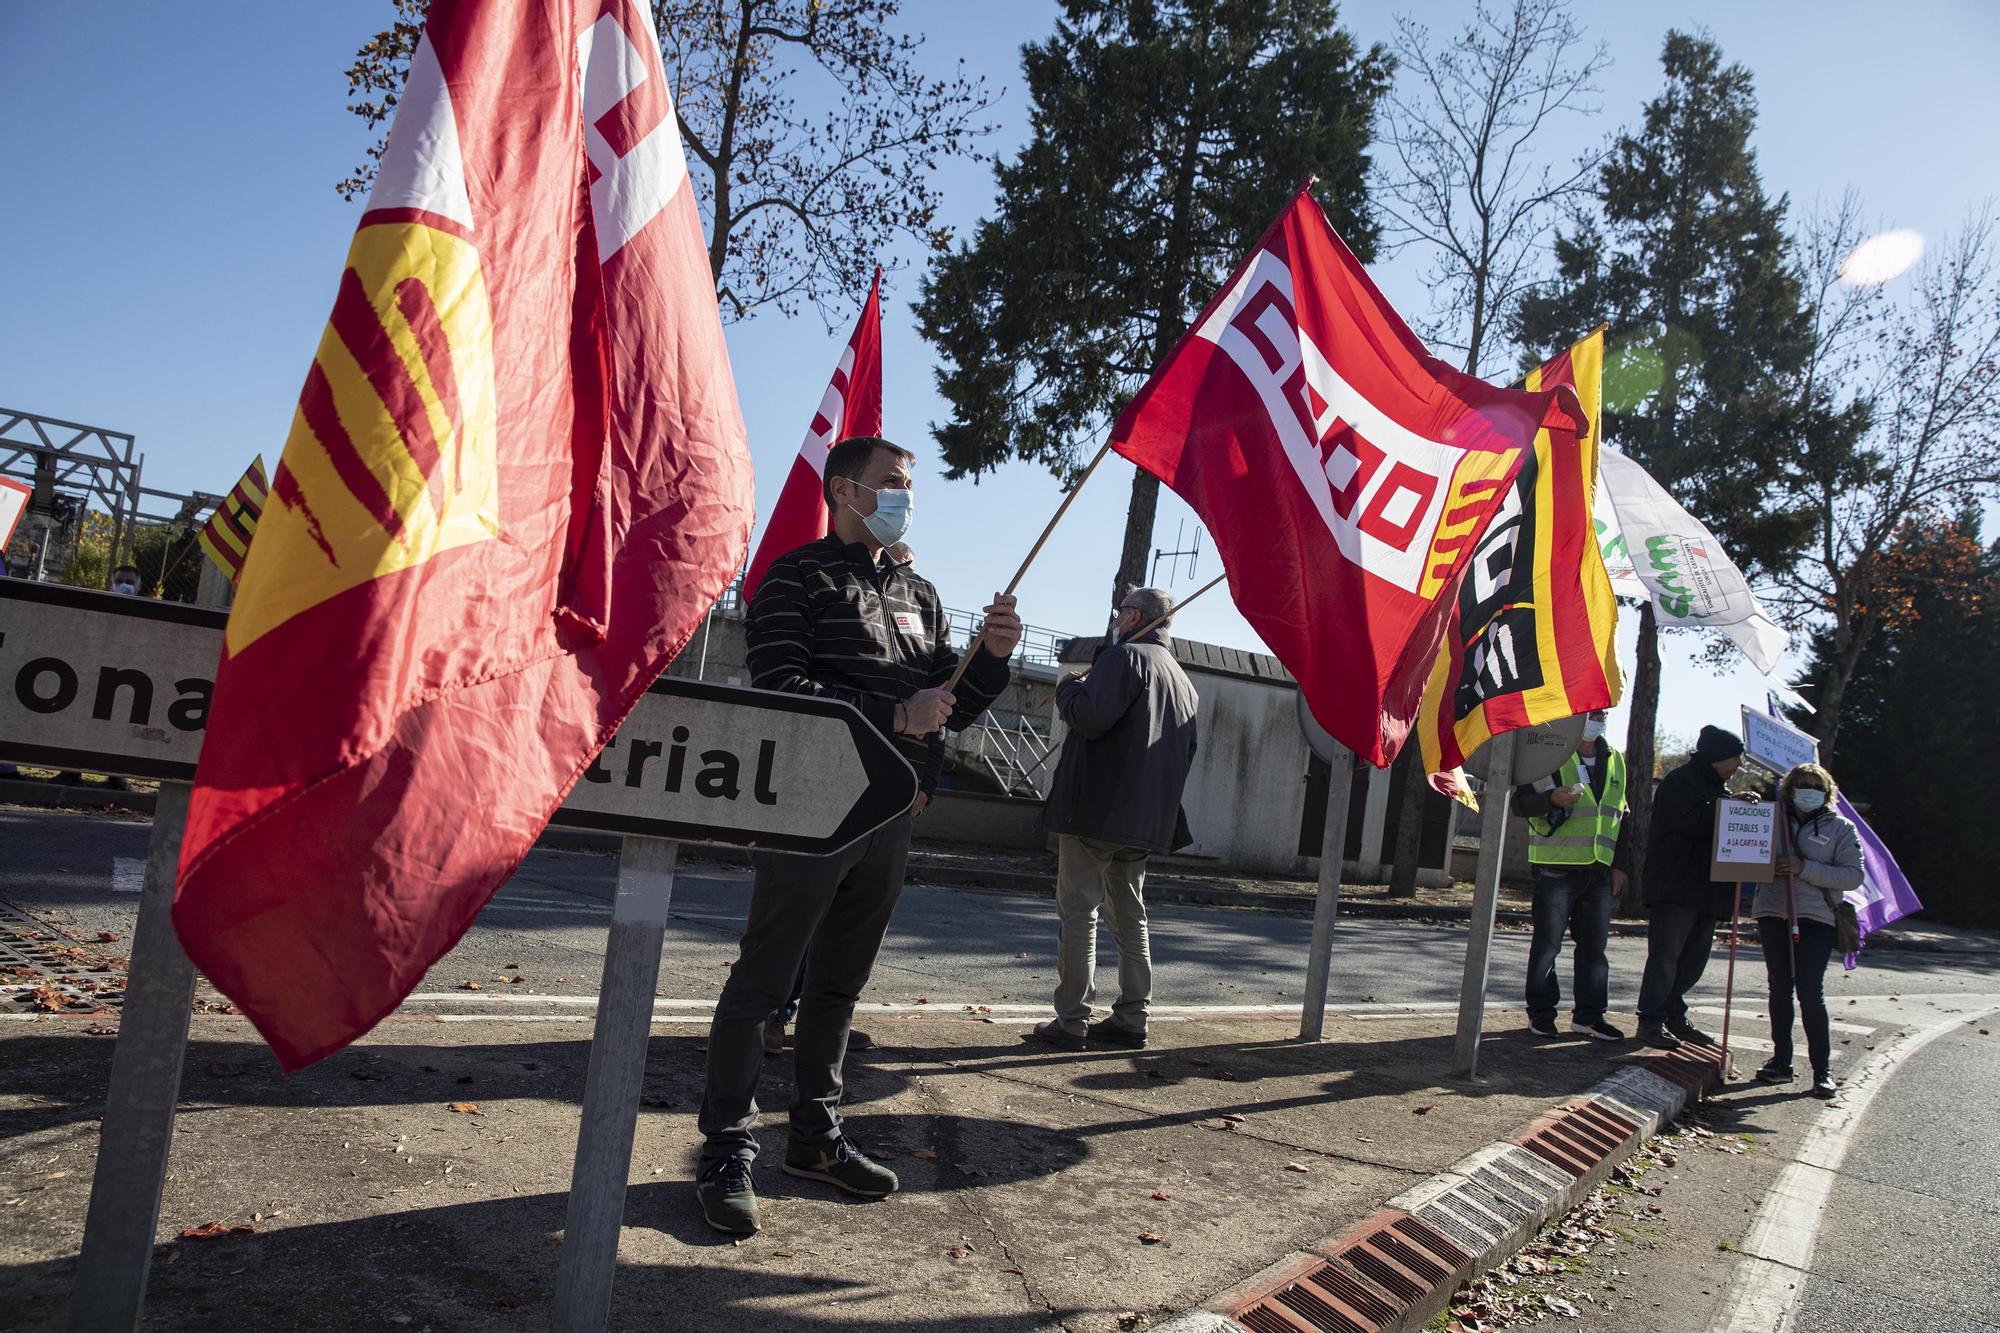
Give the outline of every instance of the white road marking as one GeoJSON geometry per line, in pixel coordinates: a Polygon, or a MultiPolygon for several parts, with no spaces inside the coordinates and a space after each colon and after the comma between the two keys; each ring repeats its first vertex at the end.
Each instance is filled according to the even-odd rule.
{"type": "Polygon", "coordinates": [[[1836,1177],[1852,1140],[1876,1094],[1901,1065],[1939,1036],[2000,1011],[1990,996],[1951,997],[1984,1004],[1888,1040],[1847,1081],[1839,1098],[1826,1106],[1805,1133],[1794,1161],[1787,1166],[1768,1195],[1741,1247],[1743,1252],[1724,1298],[1723,1314],[1714,1327],[1722,1333],[1790,1333],[1801,1285],[1809,1273],[1819,1230],[1836,1177]]]}
{"type": "Polygon", "coordinates": [[[115,892],[137,894],[143,892],[144,867],[145,863],[142,858],[113,857],[111,889],[115,892]]]}

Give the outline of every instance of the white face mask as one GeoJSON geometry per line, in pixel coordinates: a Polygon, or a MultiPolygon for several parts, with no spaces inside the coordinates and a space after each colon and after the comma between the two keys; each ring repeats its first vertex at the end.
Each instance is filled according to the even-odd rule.
{"type": "Polygon", "coordinates": [[[1796,808],[1803,813],[1813,813],[1823,809],[1827,800],[1827,793],[1817,789],[1796,789],[1793,794],[1793,802],[1796,808]]]}
{"type": "Polygon", "coordinates": [[[1583,738],[1586,743],[1593,743],[1604,735],[1606,730],[1606,723],[1603,719],[1587,718],[1583,730],[1583,738]]]}
{"type": "Polygon", "coordinates": [[[875,496],[876,506],[873,513],[864,516],[850,503],[848,507],[861,517],[870,534],[885,547],[892,546],[899,542],[907,535],[913,520],[913,495],[909,489],[876,489],[853,483],[859,489],[868,491],[875,496]]]}
{"type": "Polygon", "coordinates": [[[111,589],[115,594],[136,596],[138,592],[137,585],[121,581],[113,583],[111,589]]]}

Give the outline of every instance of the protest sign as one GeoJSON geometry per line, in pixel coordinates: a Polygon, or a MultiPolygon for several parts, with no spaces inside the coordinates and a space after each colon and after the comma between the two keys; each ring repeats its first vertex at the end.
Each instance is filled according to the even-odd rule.
{"type": "Polygon", "coordinates": [[[1745,757],[1780,776],[1799,764],[1818,762],[1817,740],[1780,719],[1764,712],[1745,706],[1741,712],[1745,757]]]}
{"type": "Polygon", "coordinates": [[[1711,880],[1722,883],[1767,883],[1773,881],[1776,852],[1776,809],[1774,805],[1752,799],[1725,798],[1717,802],[1716,827],[1712,844],[1711,880]]]}

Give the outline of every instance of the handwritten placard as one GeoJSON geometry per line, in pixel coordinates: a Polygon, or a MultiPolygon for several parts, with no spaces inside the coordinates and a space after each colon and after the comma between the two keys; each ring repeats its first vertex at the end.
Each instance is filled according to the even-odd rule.
{"type": "Polygon", "coordinates": [[[1746,707],[1741,711],[1746,758],[1782,777],[1792,768],[1800,764],[1818,762],[1817,740],[1776,717],[1746,707]]]}
{"type": "Polygon", "coordinates": [[[1765,883],[1773,881],[1776,855],[1775,805],[1758,801],[1724,798],[1717,802],[1716,825],[1712,848],[1711,880],[1722,883],[1740,882],[1765,883]]]}

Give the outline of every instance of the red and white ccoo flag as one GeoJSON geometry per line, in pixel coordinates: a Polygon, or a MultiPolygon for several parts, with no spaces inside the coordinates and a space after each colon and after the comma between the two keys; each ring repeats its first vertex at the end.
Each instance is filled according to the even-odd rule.
{"type": "Polygon", "coordinates": [[[879,290],[881,272],[878,267],[870,291],[744,576],[741,596],[747,605],[771,564],[780,557],[826,535],[831,525],[823,494],[824,465],[831,446],[848,438],[880,435],[883,422],[883,392],[879,290]]]}
{"type": "Polygon", "coordinates": [[[1389,764],[1407,736],[1444,632],[1447,612],[1477,544],[1542,429],[1574,434],[1584,420],[1573,389],[1531,393],[1493,387],[1434,358],[1383,297],[1303,188],[1120,417],[1111,435],[1116,450],[1172,487],[1201,517],[1215,537],[1236,605],[1297,680],[1314,716],[1333,736],[1378,766],[1389,764]]]}

